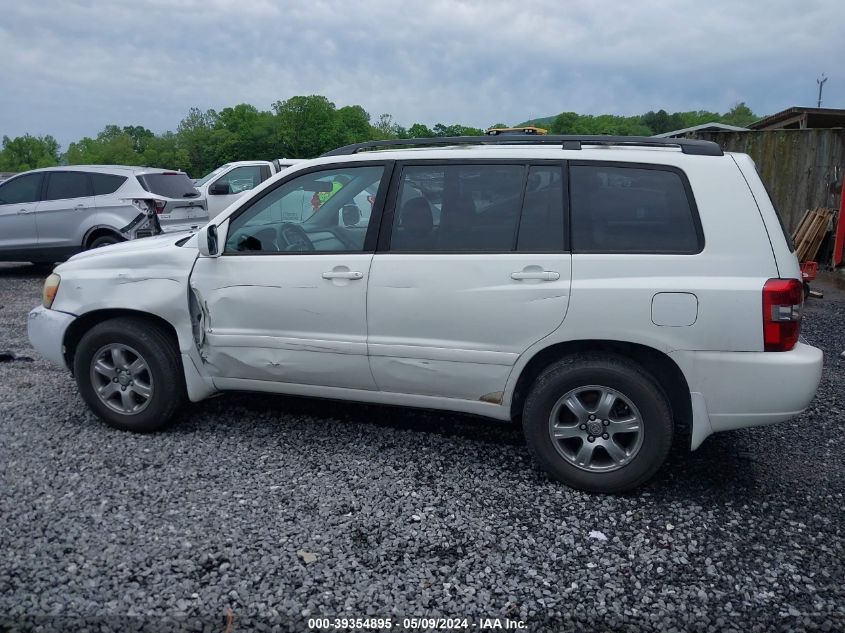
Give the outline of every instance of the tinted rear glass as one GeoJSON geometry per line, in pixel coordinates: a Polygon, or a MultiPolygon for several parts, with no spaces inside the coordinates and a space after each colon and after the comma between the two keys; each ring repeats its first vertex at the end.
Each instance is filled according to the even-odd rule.
{"type": "Polygon", "coordinates": [[[123,176],[104,174],[92,173],[91,176],[93,183],[94,195],[104,195],[114,193],[125,182],[127,178],[123,176]]]}
{"type": "Polygon", "coordinates": [[[404,169],[399,197],[398,222],[394,222],[391,251],[463,252],[509,252],[514,249],[515,239],[520,214],[526,169],[521,165],[449,165],[445,166],[409,166],[404,169]]]}
{"type": "Polygon", "coordinates": [[[20,204],[34,202],[39,200],[42,180],[42,173],[37,173],[16,177],[0,185],[0,204],[20,204]]]}
{"type": "Polygon", "coordinates": [[[186,174],[179,172],[167,172],[165,173],[138,175],[137,177],[142,187],[148,192],[171,198],[193,198],[200,195],[186,174]]]}
{"type": "Polygon", "coordinates": [[[556,252],[564,250],[563,167],[558,166],[532,166],[529,171],[519,228],[517,250],[524,252],[556,252]]]}
{"type": "Polygon", "coordinates": [[[81,172],[52,172],[48,174],[47,192],[46,190],[45,200],[57,200],[70,199],[90,196],[88,174],[81,172]]]}
{"type": "Polygon", "coordinates": [[[777,206],[767,183],[763,180],[760,174],[760,178],[772,206],[775,210],[776,215],[785,240],[790,252],[795,252],[795,246],[793,238],[789,233],[784,223],[782,214],[777,206]]]}
{"type": "Polygon", "coordinates": [[[598,165],[572,165],[570,169],[572,250],[582,253],[666,253],[691,254],[700,252],[702,245],[698,230],[697,219],[680,174],[674,171],[660,169],[598,165]]]}

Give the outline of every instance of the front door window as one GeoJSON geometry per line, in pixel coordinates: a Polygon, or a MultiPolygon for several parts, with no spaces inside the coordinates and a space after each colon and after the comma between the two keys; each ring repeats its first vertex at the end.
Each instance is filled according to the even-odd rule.
{"type": "Polygon", "coordinates": [[[259,198],[231,221],[224,254],[276,254],[294,252],[363,252],[374,194],[380,183],[385,169],[381,166],[340,168],[307,173],[283,184],[259,198]]]}

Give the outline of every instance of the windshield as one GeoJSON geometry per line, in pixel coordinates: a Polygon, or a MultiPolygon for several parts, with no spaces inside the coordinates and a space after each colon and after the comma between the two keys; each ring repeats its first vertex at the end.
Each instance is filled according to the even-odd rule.
{"type": "Polygon", "coordinates": [[[196,187],[201,186],[221,173],[230,165],[224,164],[201,178],[195,181],[196,187]]]}

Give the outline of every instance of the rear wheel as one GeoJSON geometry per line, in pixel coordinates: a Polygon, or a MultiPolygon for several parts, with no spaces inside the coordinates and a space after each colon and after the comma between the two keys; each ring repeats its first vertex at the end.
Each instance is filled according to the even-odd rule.
{"type": "Polygon", "coordinates": [[[175,340],[157,324],[134,318],[116,318],[96,325],[83,336],[77,347],[74,359],[74,372],[81,395],[91,409],[108,424],[118,429],[139,432],[152,432],[164,428],[172,419],[186,399],[186,393],[180,355],[175,340]]]}
{"type": "Polygon", "coordinates": [[[87,248],[89,250],[117,243],[121,241],[117,236],[113,235],[101,235],[90,242],[87,248]]]}
{"type": "Polygon", "coordinates": [[[665,395],[651,375],[638,365],[622,357],[608,354],[578,354],[551,366],[535,381],[524,406],[523,427],[528,445],[539,465],[554,478],[574,488],[595,492],[615,493],[635,488],[651,478],[665,460],[672,443],[673,425],[671,411],[665,395]]]}

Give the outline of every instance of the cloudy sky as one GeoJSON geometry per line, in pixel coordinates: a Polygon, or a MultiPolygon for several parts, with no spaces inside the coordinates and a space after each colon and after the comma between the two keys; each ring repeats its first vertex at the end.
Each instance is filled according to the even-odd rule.
{"type": "Polygon", "coordinates": [[[588,0],[360,0],[42,0],[24,1],[2,0],[0,11],[0,135],[53,134],[63,145],[84,135],[94,135],[107,124],[141,124],[157,132],[175,128],[190,106],[219,109],[245,101],[267,110],[272,102],[300,94],[323,94],[339,105],[361,104],[374,116],[390,112],[400,124],[447,122],[486,126],[497,122],[514,123],[560,112],[635,114],[652,109],[722,111],[743,100],[757,113],[771,113],[793,105],[816,105],[816,78],[824,71],[830,78],[825,87],[823,106],[845,108],[845,15],[842,0],[706,0],[625,0],[597,2],[588,0]]]}

